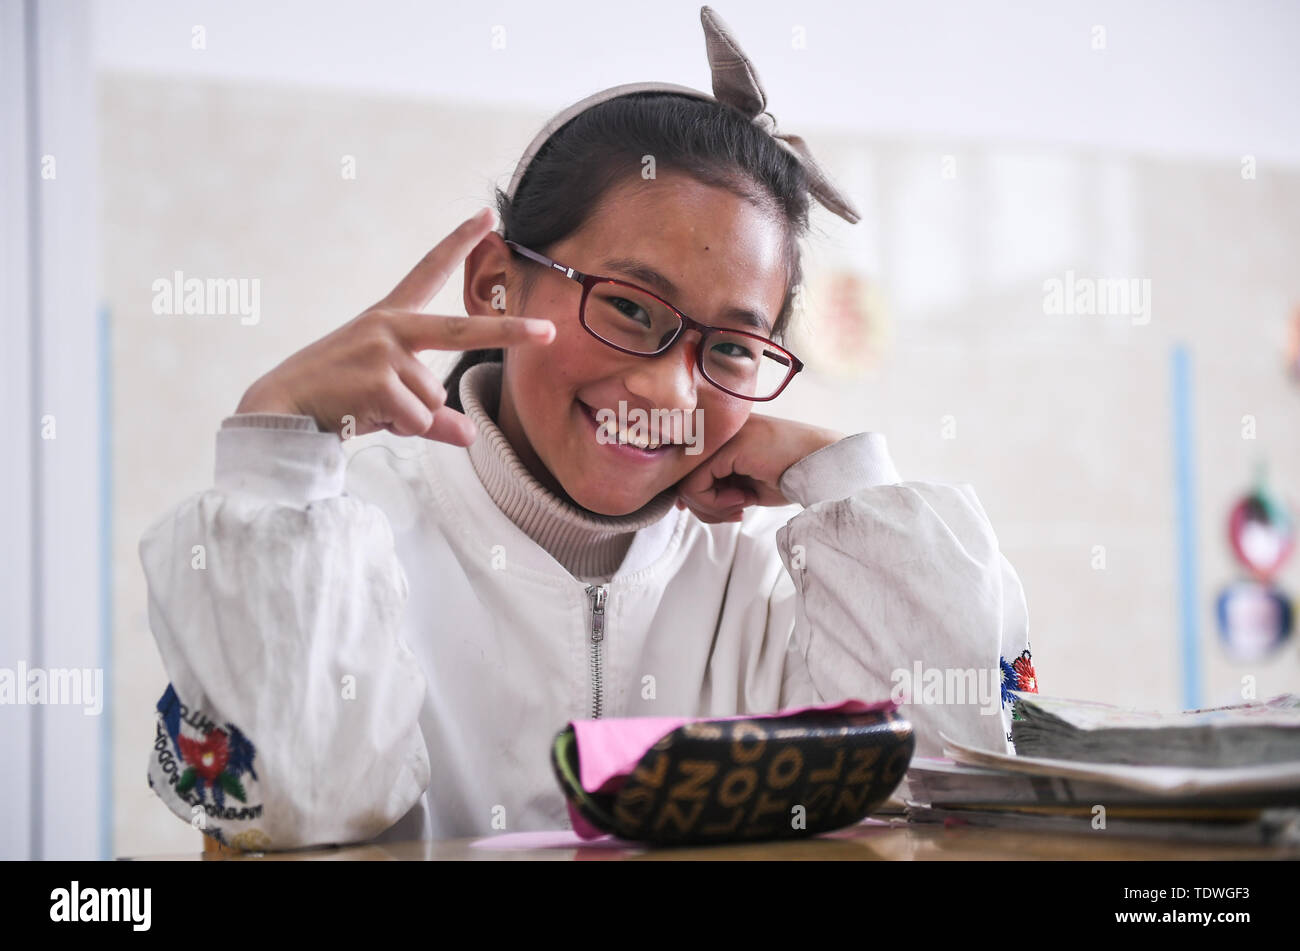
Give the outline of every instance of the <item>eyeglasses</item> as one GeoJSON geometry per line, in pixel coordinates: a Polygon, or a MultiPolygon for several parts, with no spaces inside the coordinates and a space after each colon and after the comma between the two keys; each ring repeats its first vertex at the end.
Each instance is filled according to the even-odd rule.
{"type": "Polygon", "coordinates": [[[508,239],[504,243],[517,252],[583,285],[579,314],[580,324],[596,339],[622,353],[654,358],[670,349],[687,329],[699,332],[702,338],[697,353],[697,364],[705,380],[732,396],[753,401],[774,400],[803,367],[803,363],[786,349],[767,338],[749,332],[705,325],[687,316],[654,293],[620,279],[585,274],[508,239]]]}

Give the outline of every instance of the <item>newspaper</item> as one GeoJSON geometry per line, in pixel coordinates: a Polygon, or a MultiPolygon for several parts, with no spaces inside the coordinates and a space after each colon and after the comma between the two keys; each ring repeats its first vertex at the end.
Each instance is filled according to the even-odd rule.
{"type": "Polygon", "coordinates": [[[904,798],[908,805],[925,804],[936,806],[1004,806],[1027,807],[1105,803],[1109,806],[1144,805],[1170,810],[1182,807],[1208,806],[1263,807],[1277,804],[1279,796],[1275,789],[1195,792],[1172,795],[1166,792],[1151,792],[1102,781],[1010,772],[1006,770],[964,765],[949,759],[926,757],[914,757],[906,773],[904,798]]]}
{"type": "Polygon", "coordinates": [[[1090,835],[1133,837],[1194,843],[1266,846],[1300,846],[1300,809],[1263,810],[1255,817],[1239,821],[1189,821],[1174,819],[1151,819],[1109,816],[1104,832],[1099,832],[1091,815],[1058,815],[909,805],[908,818],[913,822],[983,826],[1046,834],[1072,833],[1090,835]]]}
{"type": "Polygon", "coordinates": [[[1132,790],[1174,797],[1192,795],[1256,792],[1275,793],[1280,800],[1300,806],[1300,761],[1236,767],[1194,767],[1163,765],[1136,765],[1082,762],[990,752],[963,745],[941,732],[945,756],[965,765],[998,769],[1013,773],[1100,782],[1132,790]]]}
{"type": "Polygon", "coordinates": [[[1017,752],[1026,756],[1063,760],[1141,766],[1233,767],[1285,762],[1300,763],[1300,695],[1284,694],[1264,701],[1170,713],[1137,710],[1094,702],[1015,692],[1017,718],[1012,721],[1012,741],[1017,752]]]}

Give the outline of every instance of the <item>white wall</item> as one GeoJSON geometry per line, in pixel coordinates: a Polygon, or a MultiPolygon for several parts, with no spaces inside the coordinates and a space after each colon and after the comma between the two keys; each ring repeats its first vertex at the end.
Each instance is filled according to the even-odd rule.
{"type": "MultiPolygon", "coordinates": [[[[751,56],[769,92],[770,107],[782,128],[1046,144],[1061,143],[1158,155],[1229,159],[1250,152],[1264,164],[1300,163],[1300,130],[1294,98],[1300,86],[1300,5],[1288,0],[981,0],[845,1],[720,0],[712,5],[751,56]],[[1095,26],[1105,28],[1105,49],[1093,50],[1095,26]],[[793,48],[799,30],[807,44],[793,48]]],[[[660,79],[710,89],[698,2],[611,3],[606,0],[507,0],[481,6],[434,0],[275,0],[99,0],[96,7],[97,61],[107,69],[326,86],[552,112],[604,86],[635,80],[660,79]],[[206,28],[206,50],[191,49],[191,30],[198,24],[206,28]]]]}
{"type": "MultiPolygon", "coordinates": [[[[1257,456],[1267,455],[1279,488],[1300,484],[1300,391],[1282,372],[1282,331],[1300,292],[1300,172],[1270,169],[1247,181],[1234,163],[1141,159],[1079,150],[809,133],[813,150],[864,211],[855,227],[819,210],[806,255],[811,287],[829,265],[853,266],[884,290],[893,341],[877,368],[837,379],[812,367],[767,411],[838,428],[884,431],[904,478],[972,483],[1026,589],[1035,659],[1044,692],[1152,707],[1176,707],[1185,697],[1170,392],[1171,348],[1184,343],[1192,355],[1199,588],[1194,593],[1196,689],[1206,702],[1238,697],[1241,673],[1256,674],[1262,696],[1300,687],[1295,642],[1271,662],[1240,666],[1223,657],[1215,641],[1211,598],[1236,573],[1221,538],[1227,506],[1249,483],[1257,456]],[[1082,275],[1145,277],[1153,283],[1151,322],[1043,314],[1043,281],[1071,269],[1082,275]],[[1241,440],[1240,417],[1257,417],[1259,439],[1241,440]],[[1092,567],[1096,545],[1106,547],[1106,569],[1092,567]],[[941,176],[943,155],[953,156],[955,178],[941,176]],[[954,417],[956,438],[945,438],[943,420],[954,417]]],[[[144,784],[142,757],[152,734],[152,706],[166,682],[147,623],[136,544],[143,529],[184,497],[211,485],[214,432],[255,376],[374,302],[440,237],[490,199],[492,185],[507,183],[516,158],[545,114],[347,93],[112,74],[102,84],[106,293],[115,327],[115,558],[118,851],[134,854],[194,848],[194,831],[167,811],[144,784]],[[178,269],[193,275],[258,277],[262,290],[260,323],[159,317],[151,313],[151,281],[178,269]],[[355,155],[357,178],[341,178],[339,158],[355,155]]],[[[460,278],[454,275],[430,304],[431,312],[462,313],[460,278]]],[[[1285,590],[1300,592],[1300,558],[1281,579],[1285,590]]],[[[819,323],[822,303],[810,289],[806,323],[819,323]]]]}

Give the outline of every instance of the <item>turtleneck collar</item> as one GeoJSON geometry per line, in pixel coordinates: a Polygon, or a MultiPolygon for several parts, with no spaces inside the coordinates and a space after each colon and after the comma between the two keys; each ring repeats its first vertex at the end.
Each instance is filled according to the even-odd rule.
{"type": "Polygon", "coordinates": [[[608,578],[619,568],[638,531],[662,520],[674,508],[675,494],[666,490],[633,513],[618,517],[596,514],[560,498],[540,483],[522,463],[497,424],[503,367],[498,361],[474,365],[462,374],[459,389],[462,407],[479,431],[478,438],[467,448],[471,463],[486,491],[505,515],[576,578],[587,580],[608,578]]]}

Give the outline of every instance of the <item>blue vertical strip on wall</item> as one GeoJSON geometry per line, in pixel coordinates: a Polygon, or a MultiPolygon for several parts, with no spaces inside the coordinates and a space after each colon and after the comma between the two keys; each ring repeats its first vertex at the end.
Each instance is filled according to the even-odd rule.
{"type": "Polygon", "coordinates": [[[1199,602],[1197,575],[1197,549],[1192,404],[1192,375],[1189,351],[1186,344],[1174,344],[1171,356],[1171,391],[1178,557],[1178,577],[1182,679],[1182,708],[1189,709],[1202,706],[1200,661],[1199,602]]]}
{"type": "Polygon", "coordinates": [[[105,694],[101,722],[100,755],[100,855],[103,860],[111,859],[113,836],[113,699],[116,695],[113,686],[112,653],[113,589],[112,533],[113,493],[113,460],[111,350],[111,323],[108,307],[101,305],[98,316],[99,410],[100,598],[101,609],[100,632],[100,665],[104,672],[105,694]]]}

